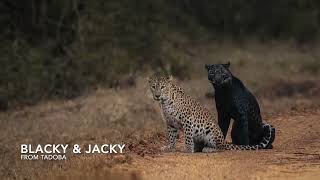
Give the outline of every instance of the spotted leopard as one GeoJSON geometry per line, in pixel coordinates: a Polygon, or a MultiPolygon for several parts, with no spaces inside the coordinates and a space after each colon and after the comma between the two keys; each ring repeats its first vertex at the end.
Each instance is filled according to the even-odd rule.
{"type": "MultiPolygon", "coordinates": [[[[178,130],[184,130],[186,151],[189,152],[213,152],[221,150],[253,150],[266,148],[267,145],[271,138],[271,133],[256,145],[236,145],[228,143],[224,140],[224,136],[219,126],[213,121],[215,118],[206,108],[190,96],[186,94],[182,88],[173,81],[171,77],[163,75],[155,74],[149,78],[149,84],[153,97],[153,99],[159,102],[163,118],[167,126],[169,145],[164,147],[163,150],[174,151],[175,149],[178,130]]],[[[270,132],[270,126],[266,125],[264,128],[266,132],[270,132]]]]}

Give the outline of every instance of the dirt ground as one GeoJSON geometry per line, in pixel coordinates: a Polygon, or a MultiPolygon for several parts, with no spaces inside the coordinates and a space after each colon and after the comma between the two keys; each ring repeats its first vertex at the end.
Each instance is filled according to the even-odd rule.
{"type": "MultiPolygon", "coordinates": [[[[165,129],[160,114],[158,105],[148,98],[140,98],[146,96],[144,84],[128,90],[115,91],[111,90],[98,90],[93,94],[68,101],[54,101],[42,103],[36,106],[0,113],[1,124],[0,139],[0,161],[3,166],[0,167],[0,175],[6,179],[124,179],[276,179],[320,179],[320,123],[319,88],[316,81],[312,81],[314,86],[306,92],[298,90],[289,96],[269,95],[268,91],[277,92],[273,90],[274,84],[267,88],[261,93],[255,91],[261,106],[263,119],[272,124],[276,129],[276,138],[273,150],[243,151],[227,151],[208,154],[202,153],[191,154],[181,152],[184,146],[182,133],[178,141],[177,152],[171,153],[160,152],[160,148],[166,144],[165,129]],[[23,143],[40,144],[52,143],[87,144],[120,143],[121,141],[127,145],[125,155],[100,155],[75,157],[71,156],[65,161],[23,161],[19,159],[19,145],[23,143]],[[312,90],[310,96],[308,91],[312,90]]],[[[206,84],[206,79],[198,79],[182,83],[188,92],[193,95],[208,108],[214,109],[212,98],[206,96],[207,89],[197,84],[206,84]]],[[[276,85],[279,92],[288,89],[299,89],[297,83],[289,83],[290,87],[276,85]]],[[[230,142],[230,133],[226,138],[230,142]]]]}
{"type": "MultiPolygon", "coordinates": [[[[166,144],[165,129],[159,113],[159,106],[148,98],[141,99],[143,91],[138,88],[146,88],[140,86],[133,89],[124,91],[100,90],[93,94],[70,101],[48,102],[20,110],[14,110],[4,113],[0,113],[1,124],[0,139],[0,159],[1,163],[0,174],[5,179],[152,179],[301,179],[320,179],[320,107],[317,99],[319,91],[311,96],[296,95],[288,97],[279,97],[275,99],[265,94],[259,98],[263,119],[272,124],[276,129],[276,138],[273,150],[243,151],[227,151],[208,154],[202,153],[191,154],[182,152],[183,146],[183,135],[180,134],[177,147],[177,152],[171,153],[160,152],[160,148],[166,144]],[[117,143],[124,142],[127,146],[125,155],[101,155],[73,157],[69,157],[67,161],[23,161],[19,159],[19,147],[20,143],[43,144],[47,143],[90,144],[117,143]],[[135,105],[139,102],[140,106],[135,105]]],[[[212,99],[205,96],[206,88],[199,88],[195,85],[188,92],[200,95],[196,98],[208,107],[214,107],[212,99]]],[[[187,84],[205,83],[198,80],[187,84]]],[[[230,133],[227,138],[230,142],[230,133]]]]}
{"type": "Polygon", "coordinates": [[[320,142],[319,138],[320,134],[320,126],[319,122],[320,114],[320,109],[313,109],[302,112],[294,112],[276,115],[267,119],[277,128],[277,137],[272,150],[266,150],[239,152],[239,151],[220,152],[209,154],[202,153],[190,154],[180,152],[170,153],[161,153],[160,155],[143,157],[135,156],[131,165],[116,167],[123,170],[132,170],[140,172],[143,179],[309,179],[319,179],[320,175],[320,142]]]}

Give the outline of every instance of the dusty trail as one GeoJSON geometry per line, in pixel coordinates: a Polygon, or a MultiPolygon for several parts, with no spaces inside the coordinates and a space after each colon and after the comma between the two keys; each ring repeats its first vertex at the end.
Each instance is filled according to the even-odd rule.
{"type": "Polygon", "coordinates": [[[143,157],[137,156],[134,157],[131,165],[115,167],[117,169],[138,171],[144,179],[309,179],[319,179],[320,175],[320,108],[316,109],[300,112],[296,112],[284,114],[279,114],[272,117],[268,117],[268,122],[272,123],[277,129],[276,139],[273,150],[267,150],[239,152],[221,152],[210,154],[199,153],[193,154],[188,154],[179,152],[173,153],[164,153],[152,157],[147,155],[143,157]]]}

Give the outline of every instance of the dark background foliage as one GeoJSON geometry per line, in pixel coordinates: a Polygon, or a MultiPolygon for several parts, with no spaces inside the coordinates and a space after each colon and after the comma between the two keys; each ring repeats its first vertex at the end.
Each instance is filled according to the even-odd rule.
{"type": "Polygon", "coordinates": [[[298,43],[304,43],[316,40],[318,36],[320,2],[315,0],[271,0],[267,1],[251,0],[227,0],[223,1],[211,0],[119,0],[115,1],[95,0],[90,1],[80,0],[1,0],[0,5],[0,109],[4,109],[8,106],[20,104],[31,104],[43,99],[58,97],[69,98],[77,96],[86,90],[99,86],[113,87],[114,83],[125,77],[130,77],[149,68],[167,71],[182,78],[187,76],[188,65],[183,62],[183,57],[179,53],[176,34],[182,34],[192,40],[208,37],[215,39],[226,38],[241,40],[251,36],[262,40],[273,39],[293,39],[298,43]]]}

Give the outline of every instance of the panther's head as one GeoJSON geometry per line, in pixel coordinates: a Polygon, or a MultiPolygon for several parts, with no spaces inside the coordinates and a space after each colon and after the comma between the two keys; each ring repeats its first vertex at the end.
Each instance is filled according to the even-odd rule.
{"type": "Polygon", "coordinates": [[[170,98],[170,85],[172,81],[172,76],[169,76],[156,74],[149,78],[149,86],[153,96],[154,100],[158,101],[162,100],[162,101],[167,99],[170,98]]]}
{"type": "Polygon", "coordinates": [[[205,67],[207,69],[208,73],[208,80],[215,86],[220,86],[231,82],[232,80],[232,75],[229,69],[230,63],[229,61],[227,64],[206,64],[205,67]]]}

